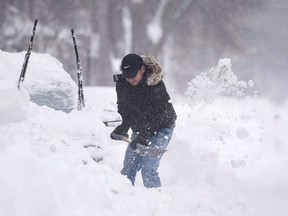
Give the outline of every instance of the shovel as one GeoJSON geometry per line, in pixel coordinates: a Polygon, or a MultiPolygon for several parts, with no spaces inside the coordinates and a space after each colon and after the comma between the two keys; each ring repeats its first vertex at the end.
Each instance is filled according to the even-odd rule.
{"type": "Polygon", "coordinates": [[[137,145],[136,143],[136,150],[134,151],[142,156],[150,156],[157,157],[163,154],[167,151],[166,149],[156,148],[158,147],[145,146],[138,143],[137,145]]]}
{"type": "Polygon", "coordinates": [[[112,120],[110,121],[103,121],[103,122],[106,126],[107,127],[115,127],[121,124],[122,121],[120,120],[112,120]]]}
{"type": "MultiPolygon", "coordinates": [[[[166,149],[162,149],[157,147],[147,146],[142,145],[138,143],[137,145],[136,143],[136,148],[135,152],[141,155],[142,156],[150,156],[157,157],[163,154],[167,151],[166,149]]],[[[121,140],[127,142],[129,145],[131,142],[131,140],[125,136],[119,135],[114,134],[114,138],[118,139],[116,140],[121,140]]]]}

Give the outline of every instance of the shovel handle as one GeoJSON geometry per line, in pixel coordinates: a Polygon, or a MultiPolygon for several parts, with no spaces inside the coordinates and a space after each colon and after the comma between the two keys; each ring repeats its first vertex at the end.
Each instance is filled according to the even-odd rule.
{"type": "Polygon", "coordinates": [[[123,136],[122,140],[128,143],[129,145],[131,142],[132,141],[128,138],[124,136],[123,136]]]}
{"type": "MultiPolygon", "coordinates": [[[[157,157],[160,155],[162,155],[168,150],[164,149],[163,149],[155,147],[149,147],[138,144],[137,145],[136,144],[137,148],[137,150],[136,148],[137,153],[143,156],[147,156],[148,155],[152,156],[157,157]]],[[[132,141],[128,138],[124,136],[121,136],[121,140],[127,142],[129,145],[131,142],[132,141]]]]}
{"type": "Polygon", "coordinates": [[[124,141],[128,143],[132,142],[131,141],[128,137],[121,135],[113,133],[111,134],[111,138],[112,138],[116,140],[124,141]]]}

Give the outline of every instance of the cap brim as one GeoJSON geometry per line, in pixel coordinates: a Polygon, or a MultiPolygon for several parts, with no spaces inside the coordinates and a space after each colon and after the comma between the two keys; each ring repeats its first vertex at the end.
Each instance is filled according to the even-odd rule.
{"type": "Polygon", "coordinates": [[[122,74],[124,78],[133,78],[137,75],[138,71],[139,70],[133,70],[135,71],[123,72],[122,74]]]}

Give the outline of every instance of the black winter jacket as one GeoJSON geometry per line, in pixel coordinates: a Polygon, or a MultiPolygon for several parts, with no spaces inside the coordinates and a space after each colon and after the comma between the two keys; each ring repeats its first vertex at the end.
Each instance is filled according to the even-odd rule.
{"type": "Polygon", "coordinates": [[[123,78],[119,79],[116,84],[118,111],[122,118],[122,124],[117,128],[126,134],[130,127],[135,132],[144,140],[156,132],[163,128],[174,127],[176,119],[176,114],[174,109],[162,78],[163,74],[162,67],[153,57],[147,56],[142,56],[146,69],[142,81],[136,86],[132,86],[123,78]]]}

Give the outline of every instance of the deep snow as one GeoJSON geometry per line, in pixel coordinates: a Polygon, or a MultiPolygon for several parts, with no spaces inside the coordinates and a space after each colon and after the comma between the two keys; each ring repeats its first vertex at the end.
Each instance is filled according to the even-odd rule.
{"type": "MultiPolygon", "coordinates": [[[[197,101],[193,100],[191,86],[186,83],[189,95],[171,95],[178,115],[177,126],[167,152],[163,158],[159,169],[163,186],[159,189],[147,189],[143,186],[139,175],[134,188],[127,179],[119,174],[126,145],[125,143],[110,140],[109,135],[113,128],[107,128],[101,121],[117,117],[115,105],[116,97],[114,88],[95,87],[85,88],[86,109],[80,111],[74,110],[69,113],[55,110],[46,106],[40,106],[28,100],[34,91],[32,77],[37,74],[37,92],[45,95],[45,89],[55,88],[54,81],[59,80],[58,85],[61,92],[61,86],[70,86],[72,91],[77,89],[71,84],[71,78],[64,73],[61,64],[48,55],[32,54],[24,84],[20,93],[17,88],[18,78],[24,57],[24,53],[13,54],[0,51],[0,116],[0,215],[11,216],[86,215],[116,215],[166,215],[195,215],[204,216],[217,215],[286,216],[288,212],[287,202],[288,198],[288,175],[287,171],[288,159],[287,135],[288,123],[288,102],[276,105],[263,98],[241,98],[218,96],[223,94],[223,90],[211,98],[211,91],[200,90],[203,85],[197,84],[196,78],[190,82],[196,84],[197,101]],[[205,99],[208,93],[210,102],[199,100],[199,96],[205,99]],[[42,65],[49,65],[51,76],[47,76],[47,68],[42,65]]],[[[76,92],[71,92],[69,101],[75,101],[76,92]]],[[[207,79],[206,75],[201,74],[203,80],[207,79]]],[[[221,83],[215,88],[221,87],[221,83]]]]}

